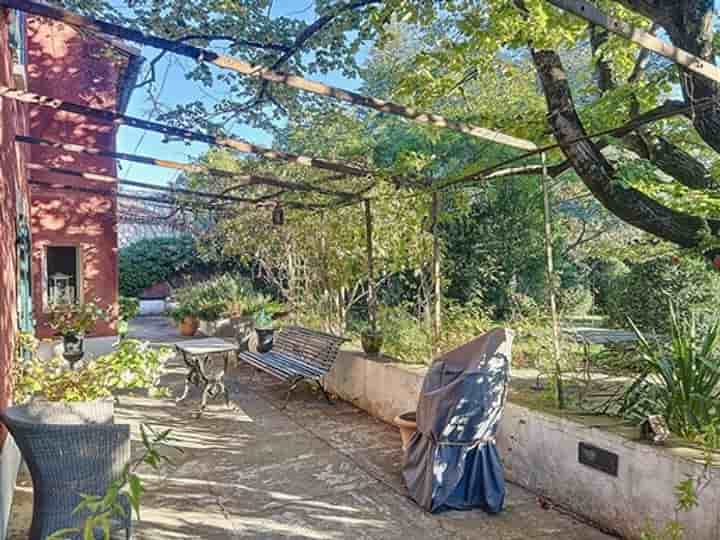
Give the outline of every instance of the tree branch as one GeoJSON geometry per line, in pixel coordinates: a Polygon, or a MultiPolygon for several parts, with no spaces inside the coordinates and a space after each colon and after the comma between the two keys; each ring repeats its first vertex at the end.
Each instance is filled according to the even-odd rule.
{"type": "Polygon", "coordinates": [[[640,191],[625,186],[615,178],[615,171],[596,145],[586,137],[584,128],[576,112],[567,76],[557,53],[551,50],[533,50],[532,55],[548,106],[548,119],[558,142],[574,169],[599,202],[620,219],[653,235],[687,248],[698,247],[708,230],[716,236],[720,231],[720,220],[707,220],[668,208],[640,191]]]}
{"type": "Polygon", "coordinates": [[[344,12],[366,7],[370,5],[379,3],[383,0],[356,0],[356,1],[341,5],[330,13],[322,16],[306,27],[295,39],[293,45],[286,50],[273,64],[270,69],[275,70],[284,65],[291,57],[302,49],[309,39],[319,32],[339,15],[344,12]]]}

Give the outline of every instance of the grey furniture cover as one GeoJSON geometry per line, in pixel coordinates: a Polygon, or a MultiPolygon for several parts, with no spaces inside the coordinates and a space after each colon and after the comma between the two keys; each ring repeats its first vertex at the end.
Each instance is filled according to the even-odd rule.
{"type": "Polygon", "coordinates": [[[447,509],[481,508],[490,513],[502,511],[505,496],[503,469],[494,440],[497,425],[505,404],[510,371],[512,331],[505,329],[495,329],[446,354],[435,361],[425,377],[417,409],[417,430],[411,439],[405,454],[404,477],[411,496],[421,506],[431,512],[447,509]]]}

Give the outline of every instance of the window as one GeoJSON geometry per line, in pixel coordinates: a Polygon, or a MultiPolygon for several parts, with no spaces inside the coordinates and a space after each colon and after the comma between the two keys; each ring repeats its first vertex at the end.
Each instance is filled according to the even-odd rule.
{"type": "Polygon", "coordinates": [[[76,303],[80,301],[81,282],[79,258],[79,249],[74,246],[50,246],[46,247],[45,268],[46,297],[48,306],[76,303]]]}

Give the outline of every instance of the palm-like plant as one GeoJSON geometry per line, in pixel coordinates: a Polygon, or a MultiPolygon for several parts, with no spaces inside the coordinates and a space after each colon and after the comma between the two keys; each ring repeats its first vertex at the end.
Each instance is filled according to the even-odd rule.
{"type": "Polygon", "coordinates": [[[699,332],[693,313],[686,316],[680,315],[671,302],[670,307],[670,339],[649,341],[630,320],[640,342],[641,357],[640,366],[642,371],[625,392],[620,410],[627,418],[642,419],[652,414],[660,414],[665,418],[671,430],[679,435],[688,436],[701,432],[708,426],[720,420],[720,356],[717,351],[720,340],[720,319],[716,320],[704,331],[699,332]]]}

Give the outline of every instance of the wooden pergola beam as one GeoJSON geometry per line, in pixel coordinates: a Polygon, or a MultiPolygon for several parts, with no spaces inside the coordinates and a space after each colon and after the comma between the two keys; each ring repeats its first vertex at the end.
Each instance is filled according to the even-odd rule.
{"type": "Polygon", "coordinates": [[[666,58],[683,67],[716,82],[720,82],[720,68],[709,62],[661,39],[652,34],[606,14],[595,6],[583,0],[545,0],[562,10],[573,14],[626,39],[646,49],[666,58]]]}
{"type": "Polygon", "coordinates": [[[270,160],[279,160],[352,176],[364,177],[372,175],[371,171],[367,169],[342,163],[270,149],[250,143],[241,139],[219,137],[142,119],[107,110],[90,107],[45,96],[23,91],[0,85],[0,96],[23,102],[81,115],[118,125],[125,125],[187,140],[202,142],[210,145],[232,149],[245,153],[254,154],[270,160]]]}
{"type": "MultiPolygon", "coordinates": [[[[342,198],[352,198],[358,196],[351,192],[328,189],[303,182],[295,182],[279,178],[273,175],[242,174],[227,170],[208,167],[196,164],[184,163],[125,153],[115,152],[99,148],[22,135],[16,135],[15,140],[22,143],[39,145],[87,155],[107,157],[195,173],[208,173],[212,175],[233,179],[237,181],[233,189],[239,189],[246,187],[263,185],[282,188],[288,191],[298,191],[315,193],[342,198]]],[[[226,190],[222,193],[227,193],[233,190],[226,190]]]]}
{"type": "Polygon", "coordinates": [[[73,191],[84,193],[95,194],[112,197],[117,197],[164,204],[171,204],[172,201],[156,197],[122,193],[115,190],[107,189],[101,189],[77,186],[55,182],[42,181],[31,178],[27,182],[32,186],[37,186],[46,189],[73,191]]]}
{"type": "MultiPolygon", "coordinates": [[[[256,206],[274,206],[278,203],[267,200],[271,197],[281,196],[282,192],[275,193],[255,198],[241,197],[231,195],[214,193],[160,185],[119,178],[111,176],[93,173],[82,172],[73,170],[32,163],[25,165],[29,170],[50,173],[57,173],[73,177],[141,188],[149,190],[166,192],[176,195],[180,194],[208,199],[214,201],[244,203],[256,206]]],[[[353,204],[361,202],[361,198],[357,197],[353,199],[344,198],[329,204],[303,203],[292,201],[282,201],[283,206],[290,208],[308,210],[318,210],[330,208],[336,205],[353,204]]],[[[126,194],[113,190],[105,190],[71,185],[53,181],[40,181],[32,177],[32,183],[51,187],[55,186],[68,189],[77,187],[76,191],[83,191],[93,193],[113,194],[124,198],[126,194]]]]}
{"type": "Polygon", "coordinates": [[[402,117],[417,123],[448,129],[508,146],[524,150],[536,149],[535,143],[467,123],[450,120],[440,115],[424,112],[389,101],[363,95],[291,74],[271,70],[265,67],[251,64],[236,58],[174,40],[147,35],[139,31],[96,19],[79,15],[63,9],[26,0],[0,0],[1,5],[43,17],[60,21],[75,26],[168,51],[245,75],[322,96],[328,97],[355,105],[402,117]]]}
{"type": "Polygon", "coordinates": [[[194,196],[213,200],[217,200],[229,202],[254,202],[254,199],[247,198],[228,195],[221,195],[213,193],[159,185],[119,178],[112,176],[96,173],[91,173],[33,163],[26,164],[27,170],[34,171],[39,171],[49,173],[55,173],[83,179],[105,182],[112,184],[124,185],[157,191],[194,196]]]}

